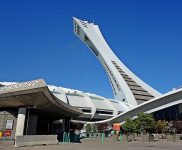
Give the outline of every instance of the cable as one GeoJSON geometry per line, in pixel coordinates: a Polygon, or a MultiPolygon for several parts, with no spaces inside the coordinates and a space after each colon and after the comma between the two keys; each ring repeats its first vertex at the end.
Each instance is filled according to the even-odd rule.
{"type": "MultiPolygon", "coordinates": [[[[20,76],[22,77],[17,80],[20,81],[26,77],[30,76],[31,74],[43,68],[45,69],[47,65],[51,64],[53,62],[58,58],[60,58],[60,56],[64,54],[67,47],[64,48],[60,51],[55,53],[53,53],[55,54],[50,57],[46,59],[44,59],[38,64],[37,65],[37,66],[30,70],[29,71],[27,74],[26,72],[24,76],[22,75],[20,76]]],[[[78,43],[74,44],[71,44],[71,47],[75,46],[78,43]]]]}

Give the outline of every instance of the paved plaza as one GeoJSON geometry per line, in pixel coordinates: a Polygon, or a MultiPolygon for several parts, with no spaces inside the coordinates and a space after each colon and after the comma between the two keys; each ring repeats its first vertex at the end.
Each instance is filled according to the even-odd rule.
{"type": "Polygon", "coordinates": [[[122,142],[122,143],[114,141],[109,141],[102,143],[97,139],[98,140],[89,139],[86,139],[82,140],[82,143],[74,143],[55,145],[36,146],[26,147],[21,147],[17,148],[13,146],[13,143],[6,143],[6,144],[3,142],[0,143],[0,150],[18,150],[16,149],[25,150],[62,150],[60,149],[67,150],[123,150],[121,149],[126,150],[181,150],[182,144],[182,142],[168,142],[164,141],[150,142],[151,143],[145,142],[138,142],[140,141],[134,142],[122,142]]]}

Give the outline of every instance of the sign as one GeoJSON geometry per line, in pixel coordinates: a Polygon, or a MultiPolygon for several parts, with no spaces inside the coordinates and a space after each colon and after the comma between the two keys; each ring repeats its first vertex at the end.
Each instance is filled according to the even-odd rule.
{"type": "Polygon", "coordinates": [[[119,123],[114,123],[113,126],[113,130],[118,131],[120,131],[121,124],[119,123]]]}
{"type": "Polygon", "coordinates": [[[4,134],[5,137],[10,136],[11,136],[12,131],[5,131],[4,134]]]}
{"type": "Polygon", "coordinates": [[[8,130],[12,130],[13,128],[13,126],[14,120],[7,120],[6,123],[6,129],[8,130]]]}

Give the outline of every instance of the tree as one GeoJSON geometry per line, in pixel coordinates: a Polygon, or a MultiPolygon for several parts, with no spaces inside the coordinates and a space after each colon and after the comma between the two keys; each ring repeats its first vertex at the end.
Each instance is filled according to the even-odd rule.
{"type": "Polygon", "coordinates": [[[173,121],[173,128],[175,128],[177,133],[181,133],[182,135],[182,121],[173,121]]]}
{"type": "Polygon", "coordinates": [[[140,128],[141,132],[147,132],[151,134],[153,131],[154,133],[155,127],[155,122],[154,118],[152,114],[148,114],[143,112],[141,112],[137,114],[138,125],[140,128]]]}
{"type": "Polygon", "coordinates": [[[135,139],[135,135],[134,134],[136,130],[136,125],[134,120],[128,117],[126,119],[125,117],[125,122],[122,127],[125,132],[126,132],[127,140],[128,142],[129,140],[128,138],[130,134],[133,134],[134,141],[135,139]]]}
{"type": "Polygon", "coordinates": [[[135,122],[130,118],[128,116],[126,119],[125,117],[125,122],[122,127],[123,127],[123,130],[128,134],[134,133],[134,132],[136,128],[135,122]]]}
{"type": "Polygon", "coordinates": [[[92,127],[92,132],[96,133],[97,132],[97,128],[95,124],[93,124],[92,127]]]}
{"type": "Polygon", "coordinates": [[[91,133],[92,131],[92,125],[90,124],[86,124],[85,129],[87,133],[91,133]]]}
{"type": "Polygon", "coordinates": [[[137,137],[139,133],[140,135],[141,131],[141,127],[140,120],[139,119],[135,119],[134,121],[135,127],[134,133],[138,134],[137,135],[137,137]]]}

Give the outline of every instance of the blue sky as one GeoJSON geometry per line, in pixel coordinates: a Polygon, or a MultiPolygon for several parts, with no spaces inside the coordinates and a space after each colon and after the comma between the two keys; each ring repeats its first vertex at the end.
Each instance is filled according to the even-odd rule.
{"type": "Polygon", "coordinates": [[[100,26],[102,32],[108,43],[118,57],[137,75],[143,80],[161,93],[165,93],[173,88],[182,85],[182,68],[181,70],[182,61],[182,2],[174,0],[114,0],[94,0],[90,1],[84,0],[78,0],[74,1],[70,0],[33,0],[29,1],[19,0],[0,0],[0,64],[1,68],[0,77],[0,81],[24,81],[42,78],[49,84],[51,84],[98,94],[107,97],[113,97],[111,88],[105,72],[99,62],[91,52],[73,33],[72,20],[72,15],[84,20],[93,21],[100,26]]]}

